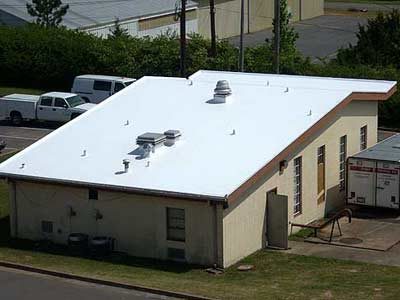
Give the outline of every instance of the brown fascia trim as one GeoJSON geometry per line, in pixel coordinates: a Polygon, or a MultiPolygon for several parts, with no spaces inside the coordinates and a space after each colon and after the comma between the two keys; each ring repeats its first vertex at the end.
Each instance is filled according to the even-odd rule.
{"type": "Polygon", "coordinates": [[[314,134],[324,127],[327,123],[333,119],[336,114],[347,106],[352,100],[371,101],[384,101],[391,97],[396,91],[396,85],[386,93],[374,93],[354,92],[352,93],[344,99],[315,124],[300,136],[293,142],[275,157],[240,186],[227,197],[228,204],[233,202],[238,199],[264,176],[280,163],[278,162],[283,160],[296,150],[300,146],[305,142],[314,134]]]}
{"type": "Polygon", "coordinates": [[[112,185],[91,183],[69,180],[54,179],[50,178],[19,175],[0,173],[0,179],[2,179],[35,183],[66,186],[84,188],[91,188],[105,191],[120,192],[131,194],[157,197],[164,198],[175,198],[184,200],[195,201],[202,201],[218,203],[226,203],[227,197],[221,197],[208,195],[185,193],[173,192],[169,191],[148,189],[137,188],[127,187],[112,185]]]}

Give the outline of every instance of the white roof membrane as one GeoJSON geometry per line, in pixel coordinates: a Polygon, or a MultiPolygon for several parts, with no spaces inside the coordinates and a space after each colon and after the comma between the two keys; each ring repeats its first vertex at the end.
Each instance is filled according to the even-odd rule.
{"type": "Polygon", "coordinates": [[[110,185],[119,187],[223,197],[231,193],[354,91],[363,92],[388,92],[396,82],[355,80],[220,72],[200,71],[188,79],[179,78],[145,77],[137,81],[84,114],[55,131],[0,165],[0,172],[4,175],[17,175],[39,177],[51,180],[76,181],[89,184],[110,185]],[[163,133],[168,129],[178,130],[183,134],[173,146],[157,146],[149,158],[139,159],[136,138],[146,132],[163,133]],[[226,103],[216,104],[207,103],[213,96],[216,81],[227,79],[233,92],[226,103]],[[130,159],[129,173],[123,173],[123,159],[130,159]]]}

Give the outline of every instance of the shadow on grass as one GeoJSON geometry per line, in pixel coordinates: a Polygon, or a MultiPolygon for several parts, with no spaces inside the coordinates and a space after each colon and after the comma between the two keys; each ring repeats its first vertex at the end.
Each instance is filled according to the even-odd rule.
{"type": "Polygon", "coordinates": [[[130,256],[125,253],[118,252],[114,252],[108,255],[103,256],[93,255],[89,251],[77,253],[76,251],[72,251],[69,247],[65,245],[55,244],[49,241],[36,241],[21,239],[12,239],[10,236],[10,222],[9,215],[0,219],[0,247],[22,250],[68,257],[74,257],[86,259],[93,262],[98,261],[115,264],[116,265],[150,269],[167,272],[178,273],[183,273],[191,271],[195,269],[204,269],[204,266],[194,265],[183,263],[153,259],[136,257],[130,256]]]}

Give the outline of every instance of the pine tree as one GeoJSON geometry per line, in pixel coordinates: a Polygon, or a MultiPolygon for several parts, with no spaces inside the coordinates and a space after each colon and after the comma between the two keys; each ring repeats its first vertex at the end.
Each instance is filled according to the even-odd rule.
{"type": "Polygon", "coordinates": [[[28,13],[32,16],[36,18],[36,23],[42,26],[47,27],[56,27],[62,22],[62,18],[66,13],[69,8],[69,4],[63,6],[61,0],[32,0],[32,4],[28,3],[26,5],[28,13]]]}
{"type": "Polygon", "coordinates": [[[108,36],[108,38],[114,38],[129,37],[128,29],[127,28],[123,28],[121,27],[119,19],[117,18],[114,22],[114,26],[110,29],[110,33],[108,36]]]}
{"type": "MultiPolygon", "coordinates": [[[[280,0],[280,49],[281,53],[291,54],[295,54],[297,50],[296,49],[296,41],[299,36],[292,26],[289,25],[290,19],[292,16],[288,9],[287,0],[280,0]]],[[[274,42],[274,38],[271,43],[272,50],[275,48],[274,42]]],[[[273,21],[273,27],[275,24],[275,18],[273,21]]],[[[275,37],[275,29],[273,29],[273,33],[275,37]]]]}

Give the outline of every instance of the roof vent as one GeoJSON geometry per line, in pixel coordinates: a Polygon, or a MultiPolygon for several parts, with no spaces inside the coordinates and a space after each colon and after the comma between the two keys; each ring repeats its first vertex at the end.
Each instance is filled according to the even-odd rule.
{"type": "Polygon", "coordinates": [[[218,81],[215,89],[214,90],[214,96],[213,103],[224,103],[226,102],[226,98],[232,94],[232,91],[227,80],[222,80],[218,81]]]}
{"type": "Polygon", "coordinates": [[[137,137],[136,142],[138,145],[149,144],[153,146],[156,146],[161,144],[165,141],[167,137],[163,134],[157,133],[147,132],[137,137]]]}
{"type": "Polygon", "coordinates": [[[173,146],[177,140],[181,137],[181,132],[178,130],[168,130],[164,132],[164,134],[167,138],[165,143],[163,144],[166,146],[173,146]]]}
{"type": "Polygon", "coordinates": [[[129,168],[130,161],[127,159],[123,159],[124,171],[124,173],[127,173],[128,172],[129,168]]]}
{"type": "Polygon", "coordinates": [[[181,136],[181,132],[178,130],[168,130],[164,132],[164,136],[165,135],[167,139],[175,139],[181,136]]]}

